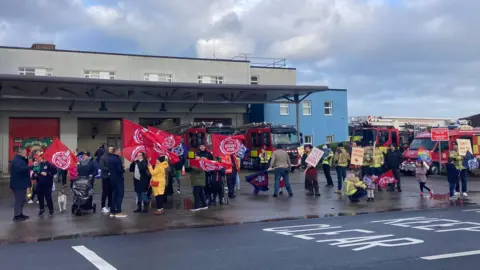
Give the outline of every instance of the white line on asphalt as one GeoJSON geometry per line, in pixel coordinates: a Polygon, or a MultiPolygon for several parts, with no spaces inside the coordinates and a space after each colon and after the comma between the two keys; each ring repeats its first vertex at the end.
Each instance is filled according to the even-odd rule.
{"type": "Polygon", "coordinates": [[[72,248],[84,257],[98,269],[101,270],[117,270],[117,269],[97,255],[97,254],[84,246],[72,246],[72,248]]]}
{"type": "Polygon", "coordinates": [[[472,211],[480,212],[480,209],[469,209],[467,210],[462,210],[465,212],[474,212],[472,211]]]}
{"type": "Polygon", "coordinates": [[[476,250],[472,251],[463,252],[444,254],[431,256],[421,257],[421,259],[428,260],[432,260],[445,259],[449,258],[460,257],[476,255],[480,255],[480,250],[476,250]]]}

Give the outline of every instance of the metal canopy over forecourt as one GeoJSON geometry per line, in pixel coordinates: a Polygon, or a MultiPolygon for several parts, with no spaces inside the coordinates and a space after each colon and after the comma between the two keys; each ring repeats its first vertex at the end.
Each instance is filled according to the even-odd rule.
{"type": "Polygon", "coordinates": [[[141,81],[123,80],[93,79],[49,76],[33,76],[0,74],[0,99],[21,100],[33,100],[66,101],[70,102],[69,110],[71,111],[76,102],[111,102],[132,103],[132,112],[135,112],[140,103],[185,103],[192,104],[190,111],[198,104],[254,104],[277,103],[291,103],[296,104],[296,118],[297,130],[300,130],[299,103],[313,93],[334,90],[324,86],[251,85],[231,84],[209,84],[141,81]]]}

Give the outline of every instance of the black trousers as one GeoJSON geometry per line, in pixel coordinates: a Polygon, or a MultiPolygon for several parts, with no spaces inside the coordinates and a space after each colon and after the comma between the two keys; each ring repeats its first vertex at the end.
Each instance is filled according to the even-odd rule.
{"type": "Polygon", "coordinates": [[[237,172],[231,172],[233,173],[226,174],[227,179],[228,195],[229,197],[233,197],[235,193],[235,188],[237,176],[237,172]]]}
{"type": "Polygon", "coordinates": [[[42,210],[40,211],[45,210],[45,201],[46,201],[48,209],[51,211],[54,211],[52,195],[52,187],[46,186],[47,187],[39,186],[37,188],[37,193],[39,201],[39,209],[42,210]]]}
{"type": "Polygon", "coordinates": [[[211,200],[212,196],[212,192],[210,186],[210,181],[212,173],[208,172],[205,172],[205,187],[203,188],[204,194],[206,196],[204,196],[207,200],[211,200]]]}
{"type": "Polygon", "coordinates": [[[112,196],[113,194],[111,186],[110,179],[106,178],[105,178],[103,179],[102,180],[102,187],[101,204],[101,208],[108,207],[111,209],[112,209],[112,196]]]}
{"type": "Polygon", "coordinates": [[[65,186],[67,182],[67,171],[65,170],[59,170],[57,182],[62,184],[62,186],[65,186]]]}
{"type": "Polygon", "coordinates": [[[331,166],[327,164],[323,164],[322,166],[323,168],[324,174],[326,178],[327,182],[328,185],[332,186],[334,185],[333,180],[331,174],[331,166]]]}
{"type": "Polygon", "coordinates": [[[211,187],[213,195],[213,202],[216,202],[217,197],[218,198],[220,203],[222,203],[222,200],[224,196],[224,188],[223,181],[221,180],[217,181],[215,181],[211,183],[211,187]]]}
{"type": "Polygon", "coordinates": [[[25,189],[20,189],[16,190],[13,190],[14,196],[14,217],[17,217],[23,214],[23,211],[24,205],[26,201],[26,194],[27,190],[25,189]]]}
{"type": "Polygon", "coordinates": [[[397,181],[396,185],[397,187],[397,189],[401,189],[401,182],[400,175],[400,171],[397,167],[397,169],[392,169],[392,172],[394,177],[397,181]]]}
{"type": "Polygon", "coordinates": [[[194,204],[194,208],[196,209],[204,207],[207,207],[206,202],[204,194],[204,191],[202,186],[193,186],[194,204]]]}
{"type": "Polygon", "coordinates": [[[156,197],[155,195],[156,205],[157,209],[159,210],[163,209],[164,201],[164,196],[166,195],[157,195],[156,197]]]}

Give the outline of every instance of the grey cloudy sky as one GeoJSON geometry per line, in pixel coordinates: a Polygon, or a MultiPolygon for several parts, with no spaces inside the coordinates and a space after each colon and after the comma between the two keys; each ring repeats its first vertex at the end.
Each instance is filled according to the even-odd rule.
{"type": "Polygon", "coordinates": [[[0,2],[0,45],[29,46],[34,42],[53,42],[61,49],[73,49],[183,56],[212,57],[214,44],[217,57],[231,58],[241,53],[249,53],[258,56],[288,58],[290,66],[298,68],[298,83],[325,85],[334,88],[347,88],[349,95],[349,115],[377,115],[455,117],[479,113],[477,96],[480,79],[480,32],[473,29],[480,24],[480,1],[475,0],[214,0],[17,0],[0,2]]]}

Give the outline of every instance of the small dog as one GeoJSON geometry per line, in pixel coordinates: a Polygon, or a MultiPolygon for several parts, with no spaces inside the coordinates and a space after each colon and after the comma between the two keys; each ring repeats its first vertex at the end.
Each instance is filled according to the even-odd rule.
{"type": "Polygon", "coordinates": [[[58,190],[58,201],[59,211],[62,213],[66,211],[67,205],[67,196],[65,195],[63,187],[62,188],[58,190]]]}

